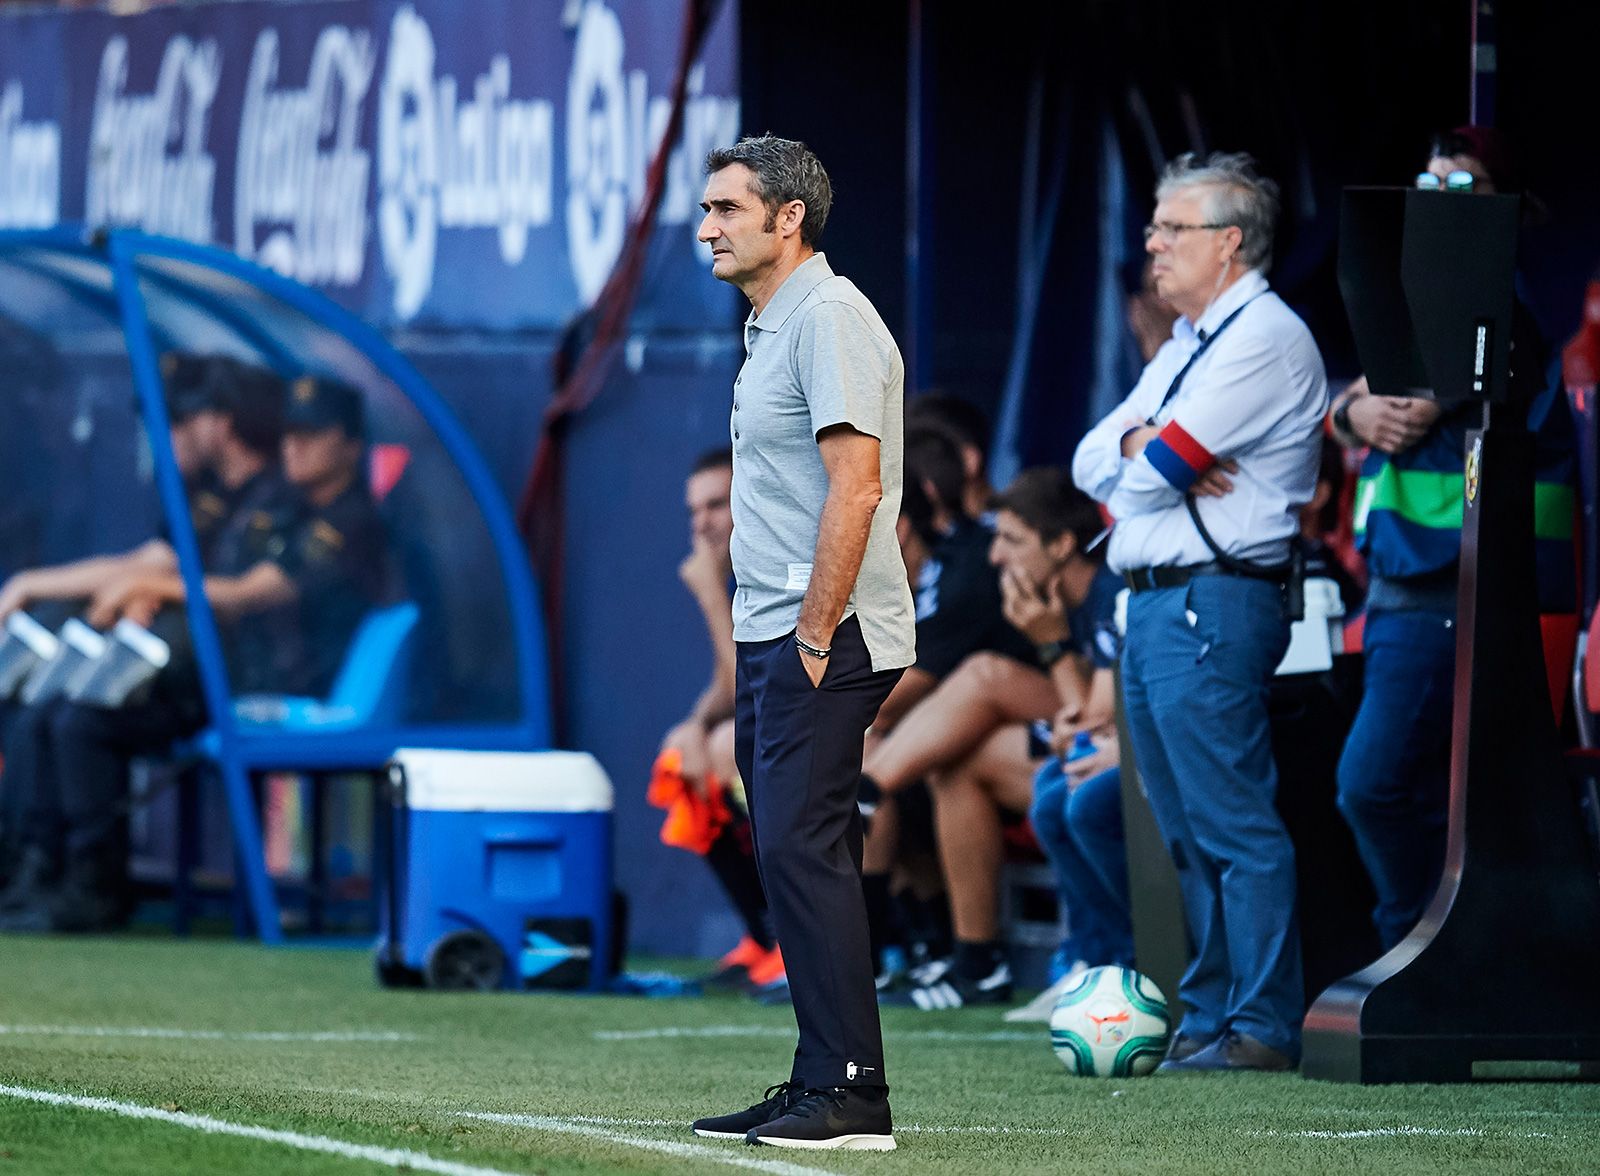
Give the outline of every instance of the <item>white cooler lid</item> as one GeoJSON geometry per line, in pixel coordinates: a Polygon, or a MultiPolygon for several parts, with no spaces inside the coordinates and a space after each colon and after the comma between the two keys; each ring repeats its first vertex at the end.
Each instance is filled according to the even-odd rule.
{"type": "Polygon", "coordinates": [[[534,752],[490,752],[428,749],[400,749],[391,761],[404,772],[408,808],[413,810],[559,813],[612,811],[614,787],[594,756],[584,752],[558,751],[534,752]]]}

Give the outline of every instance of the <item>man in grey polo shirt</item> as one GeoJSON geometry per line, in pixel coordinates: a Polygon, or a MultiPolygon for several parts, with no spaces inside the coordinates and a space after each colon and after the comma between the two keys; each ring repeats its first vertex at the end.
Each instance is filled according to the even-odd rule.
{"type": "Polygon", "coordinates": [[[714,276],[737,286],[753,304],[745,329],[746,360],[734,385],[731,424],[734,454],[732,559],[737,587],[733,608],[737,649],[736,758],[748,795],[757,858],[787,970],[800,1035],[790,1078],[749,1110],[695,1121],[697,1135],[792,1147],[894,1148],[860,869],[863,836],[855,799],[866,729],[914,654],[914,608],[895,532],[902,480],[903,365],[895,343],[871,304],[814,249],[832,202],[828,178],[818,159],[801,143],[762,135],[710,153],[700,239],[711,246],[714,276]]]}

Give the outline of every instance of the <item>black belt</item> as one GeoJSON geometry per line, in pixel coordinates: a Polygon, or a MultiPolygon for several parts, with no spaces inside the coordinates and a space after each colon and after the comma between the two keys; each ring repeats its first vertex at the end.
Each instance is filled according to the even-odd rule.
{"type": "Polygon", "coordinates": [[[1284,582],[1284,574],[1263,574],[1255,575],[1228,567],[1219,562],[1212,562],[1183,566],[1157,566],[1128,569],[1123,572],[1123,578],[1129,589],[1135,594],[1146,591],[1184,586],[1197,577],[1217,575],[1264,580],[1280,584],[1284,582]]]}

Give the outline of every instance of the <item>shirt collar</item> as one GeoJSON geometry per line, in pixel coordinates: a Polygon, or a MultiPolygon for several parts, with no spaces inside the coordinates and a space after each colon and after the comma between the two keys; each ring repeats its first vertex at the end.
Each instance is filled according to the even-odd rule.
{"type": "Polygon", "coordinates": [[[817,252],[790,273],[758,317],[753,308],[746,324],[764,331],[775,332],[781,329],[788,318],[817,285],[834,275],[823,253],[817,252]]]}
{"type": "Polygon", "coordinates": [[[1231,314],[1252,298],[1267,290],[1269,285],[1259,270],[1250,270],[1220,295],[1202,315],[1198,323],[1191,323],[1186,317],[1179,317],[1174,326],[1174,337],[1186,341],[1197,341],[1201,332],[1210,335],[1231,314]]]}

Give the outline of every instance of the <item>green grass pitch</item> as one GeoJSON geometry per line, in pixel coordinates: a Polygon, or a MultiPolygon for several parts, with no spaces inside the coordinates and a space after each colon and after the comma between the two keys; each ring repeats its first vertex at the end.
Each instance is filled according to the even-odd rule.
{"type": "Polygon", "coordinates": [[[1046,1026],[1009,1026],[991,1009],[932,1015],[890,1009],[885,1022],[899,1150],[891,1154],[785,1151],[695,1139],[686,1128],[692,1116],[745,1106],[785,1073],[792,1044],[790,1010],[759,1008],[738,997],[672,1000],[380,991],[364,953],[148,938],[80,940],[0,939],[0,1174],[354,1173],[409,1169],[459,1173],[733,1172],[942,1173],[1600,1171],[1600,1088],[1554,1084],[1363,1088],[1308,1082],[1294,1076],[1230,1076],[1104,1080],[1070,1078],[1051,1054],[1046,1026]]]}

